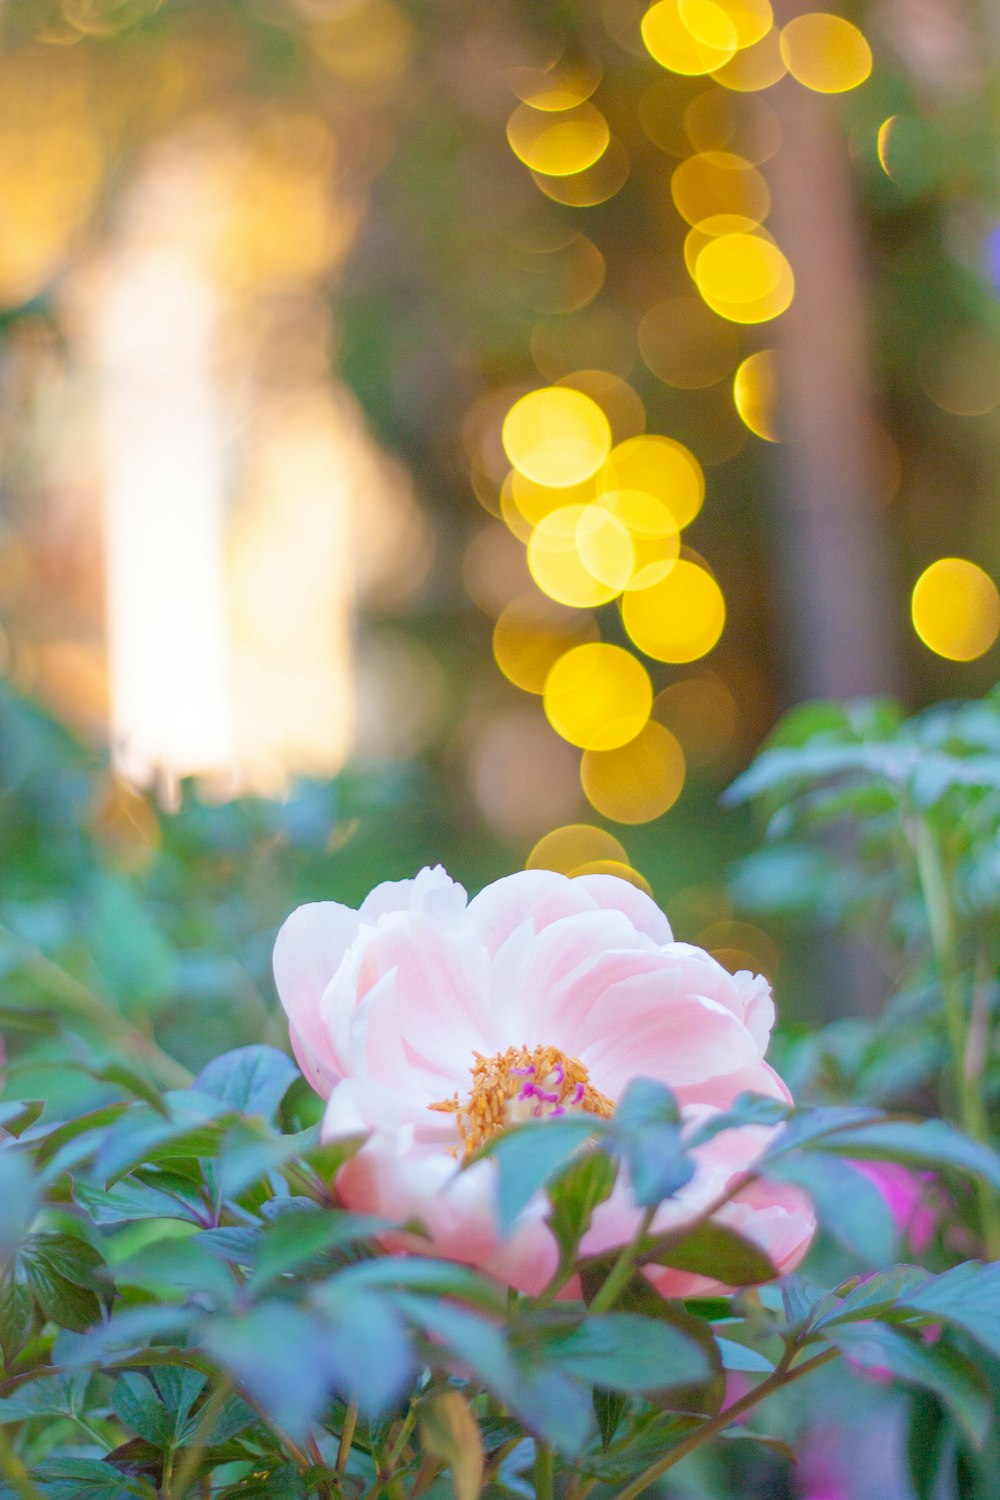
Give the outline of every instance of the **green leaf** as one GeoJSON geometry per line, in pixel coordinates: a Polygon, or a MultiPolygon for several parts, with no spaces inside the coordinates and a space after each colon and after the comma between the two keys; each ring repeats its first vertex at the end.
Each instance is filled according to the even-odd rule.
{"type": "MultiPolygon", "coordinates": [[[[451,1303],[402,1293],[395,1296],[395,1304],[411,1322],[429,1337],[433,1345],[448,1350],[457,1363],[468,1367],[503,1400],[510,1400],[517,1391],[518,1375],[504,1329],[468,1309],[451,1303]]],[[[429,1359],[434,1360],[436,1350],[432,1347],[427,1353],[429,1359]]]]}
{"type": "Polygon", "coordinates": [[[622,1392],[609,1390],[595,1385],[593,1392],[593,1405],[601,1440],[602,1450],[606,1452],[615,1436],[627,1406],[627,1398],[622,1392]]]}
{"type": "Polygon", "coordinates": [[[828,1324],[881,1317],[892,1311],[900,1303],[905,1303],[908,1294],[927,1283],[927,1272],[918,1267],[899,1265],[866,1278],[853,1288],[842,1298],[833,1298],[831,1308],[815,1318],[813,1325],[818,1331],[828,1324]]]}
{"type": "Polygon", "coordinates": [[[499,1316],[505,1316],[507,1309],[506,1293],[497,1282],[457,1263],[410,1256],[388,1256],[348,1267],[338,1273],[336,1280],[338,1293],[348,1290],[392,1287],[407,1291],[413,1291],[438,1298],[456,1298],[476,1305],[499,1316]]]}
{"type": "Polygon", "coordinates": [[[616,1162],[604,1151],[596,1148],[575,1160],[548,1184],[547,1191],[551,1206],[548,1221],[559,1244],[565,1265],[572,1265],[581,1238],[589,1231],[595,1208],[608,1199],[616,1181],[616,1162]]]}
{"type": "Polygon", "coordinates": [[[668,1087],[654,1080],[640,1077],[629,1082],[615,1111],[614,1124],[617,1130],[624,1134],[651,1126],[665,1125],[672,1126],[680,1124],[681,1119],[676,1100],[668,1087]]]}
{"type": "Polygon", "coordinates": [[[0,1272],[0,1354],[5,1365],[10,1365],[30,1339],[34,1323],[32,1299],[27,1287],[16,1282],[14,1268],[12,1264],[0,1272]]]}
{"type": "Polygon", "coordinates": [[[451,1472],[456,1500],[477,1500],[482,1482],[484,1461],[480,1428],[463,1395],[455,1389],[435,1394],[420,1406],[420,1437],[424,1450],[444,1463],[451,1472]]]}
{"type": "Polygon", "coordinates": [[[228,1306],[235,1300],[238,1290],[237,1282],[227,1266],[194,1236],[182,1239],[172,1236],[147,1245],[114,1266],[115,1280],[120,1285],[139,1287],[152,1291],[194,1292],[208,1297],[219,1306],[228,1306]]]}
{"type": "Polygon", "coordinates": [[[716,1342],[725,1370],[767,1374],[772,1373],[775,1367],[772,1361],[758,1351],[744,1344],[716,1335],[716,1342]]]}
{"type": "Polygon", "coordinates": [[[779,1274],[764,1252],[756,1245],[722,1224],[711,1221],[699,1225],[693,1232],[678,1231],[650,1239],[641,1249],[639,1260],[711,1277],[729,1287],[740,1287],[773,1281],[779,1274]]]}
{"type": "Polygon", "coordinates": [[[197,1224],[203,1222],[204,1206],[133,1177],[120,1180],[114,1187],[103,1189],[78,1180],[75,1187],[75,1200],[85,1208],[94,1223],[100,1225],[111,1225],[151,1219],[172,1219],[197,1224]]]}
{"type": "Polygon", "coordinates": [[[35,1235],[25,1242],[21,1252],[21,1262],[29,1289],[47,1320],[77,1332],[84,1332],[101,1318],[101,1303],[93,1288],[104,1285],[97,1279],[97,1272],[104,1265],[100,1254],[85,1242],[60,1235],[35,1235]]]}
{"type": "MultiPolygon", "coordinates": [[[[407,1389],[413,1372],[414,1362],[410,1336],[398,1309],[390,1298],[371,1292],[339,1291],[338,1279],[328,1282],[317,1300],[326,1315],[329,1368],[333,1384],[342,1395],[356,1401],[364,1417],[377,1417],[397,1403],[407,1389]]],[[[424,1307],[430,1305],[420,1299],[412,1299],[424,1307]]]]}
{"type": "Polygon", "coordinates": [[[821,1149],[859,1159],[893,1161],[906,1165],[936,1169],[954,1167],[982,1178],[1000,1191],[1000,1156],[989,1148],[971,1140],[956,1128],[941,1120],[910,1121],[898,1120],[882,1120],[860,1128],[840,1131],[822,1142],[821,1149]]]}
{"type": "Polygon", "coordinates": [[[223,1365],[256,1403],[267,1413],[269,1419],[295,1439],[305,1438],[311,1423],[319,1417],[338,1373],[334,1368],[329,1327],[322,1318],[301,1308],[273,1300],[263,1302],[238,1317],[214,1315],[205,1322],[202,1339],[209,1353],[223,1365]]]}
{"type": "Polygon", "coordinates": [[[979,1262],[966,1262],[940,1275],[929,1278],[914,1290],[908,1290],[899,1298],[898,1307],[935,1320],[945,1321],[959,1328],[995,1356],[1000,1357],[1000,1262],[985,1265],[979,1262]]]}
{"type": "Polygon", "coordinates": [[[126,1371],[117,1380],[112,1395],[112,1407],[124,1426],[156,1447],[167,1447],[174,1437],[173,1424],[155,1388],[147,1377],[136,1371],[126,1371]]]}
{"type": "Polygon", "coordinates": [[[282,1213],[263,1232],[249,1286],[255,1291],[275,1278],[320,1262],[329,1251],[356,1245],[393,1227],[389,1220],[337,1210],[324,1210],[313,1205],[282,1213]]]}
{"type": "Polygon", "coordinates": [[[72,1235],[49,1231],[44,1231],[29,1237],[21,1251],[23,1263],[38,1262],[75,1285],[100,1293],[106,1289],[106,1265],[99,1251],[88,1242],[72,1235]]]}
{"type": "Polygon", "coordinates": [[[153,1370],[153,1380],[169,1418],[171,1440],[178,1444],[196,1423],[189,1420],[193,1408],[207,1385],[207,1377],[203,1372],[184,1365],[162,1365],[153,1370]]]}
{"type": "Polygon", "coordinates": [[[225,1105],[211,1097],[190,1091],[165,1094],[171,1117],[166,1118],[148,1106],[140,1104],[129,1110],[108,1131],[97,1153],[95,1170],[105,1185],[109,1186],[139,1166],[211,1156],[217,1148],[227,1124],[225,1105]]]}
{"type": "Polygon", "coordinates": [[[498,1163],[497,1216],[499,1232],[506,1237],[512,1232],[521,1213],[535,1195],[596,1137],[608,1131],[606,1122],[592,1115],[577,1115],[526,1124],[495,1134],[475,1159],[490,1156],[498,1163]]]}
{"type": "Polygon", "coordinates": [[[36,1379],[0,1401],[0,1424],[25,1421],[38,1417],[71,1417],[84,1408],[86,1390],[92,1379],[88,1371],[78,1375],[54,1374],[36,1379]]]}
{"type": "Polygon", "coordinates": [[[0,1130],[6,1131],[10,1136],[18,1137],[38,1120],[45,1106],[45,1100],[11,1100],[9,1101],[0,1101],[0,1130]]]}
{"type": "Polygon", "coordinates": [[[634,1313],[618,1312],[592,1316],[571,1331],[546,1341],[546,1355],[549,1361],[563,1367],[580,1379],[607,1389],[634,1392],[660,1391],[709,1381],[714,1373],[701,1347],[668,1323],[652,1320],[634,1313]]]}
{"type": "Polygon", "coordinates": [[[273,1122],[286,1092],[299,1075],[297,1067],[288,1055],[266,1045],[250,1045],[235,1050],[216,1058],[205,1067],[195,1080],[194,1088],[219,1100],[228,1107],[250,1115],[261,1115],[273,1122]]]}
{"type": "Polygon", "coordinates": [[[526,1352],[519,1368],[515,1389],[506,1403],[531,1434],[552,1444],[557,1451],[570,1458],[577,1456],[590,1438],[593,1428],[593,1410],[591,1392],[560,1367],[544,1359],[537,1347],[526,1352]]]}
{"type": "Polygon", "coordinates": [[[944,1343],[926,1344],[917,1336],[901,1329],[874,1323],[828,1326],[825,1336],[862,1368],[887,1371],[898,1379],[931,1391],[948,1407],[976,1446],[983,1442],[989,1429],[992,1412],[988,1383],[982,1373],[961,1353],[944,1343]]]}

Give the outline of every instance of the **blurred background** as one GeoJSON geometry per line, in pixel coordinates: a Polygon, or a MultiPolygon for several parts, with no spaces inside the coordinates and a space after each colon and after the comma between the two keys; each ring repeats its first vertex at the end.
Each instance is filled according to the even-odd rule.
{"type": "Polygon", "coordinates": [[[33,998],[41,989],[148,1060],[151,1030],[182,1064],[276,1031],[267,963],[275,926],[299,899],[357,900],[374,883],[440,860],[471,889],[523,864],[616,872],[652,889],[682,937],[772,977],[789,1020],[858,1007],[858,994],[828,998],[813,946],[735,906],[726,871],[758,838],[742,812],[722,812],[717,797],[791,703],[812,697],[892,693],[909,705],[985,691],[995,678],[1000,460],[1000,19],[986,0],[872,0],[823,13],[771,0],[582,0],[558,5],[350,0],[5,0],[0,18],[0,961],[5,978],[0,1024],[29,1071],[59,1055],[33,998]]]}

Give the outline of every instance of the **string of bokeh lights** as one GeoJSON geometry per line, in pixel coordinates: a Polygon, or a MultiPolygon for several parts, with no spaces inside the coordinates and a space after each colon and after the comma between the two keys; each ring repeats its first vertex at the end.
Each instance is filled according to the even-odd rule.
{"type": "MultiPolygon", "coordinates": [[[[716,647],[726,624],[726,601],[709,563],[684,542],[682,533],[703,507],[706,489],[703,468],[689,448],[669,435],[647,433],[644,402],[616,368],[578,370],[552,377],[543,327],[531,336],[536,367],[553,383],[519,393],[502,415],[501,443],[509,468],[499,486],[495,511],[523,546],[533,588],[503,605],[496,620],[492,644],[497,667],[520,689],[540,696],[549,725],[580,753],[580,782],[591,808],[611,822],[634,825],[659,818],[674,805],[686,781],[685,748],[656,708],[672,689],[657,694],[645,659],[675,667],[701,661],[716,647]],[[617,607],[628,647],[603,640],[599,610],[617,607]]],[[[809,90],[834,96],[860,87],[872,72],[872,51],[862,31],[839,15],[814,11],[777,26],[769,0],[658,0],[641,18],[642,43],[667,77],[646,90],[637,108],[642,129],[655,145],[680,160],[669,180],[672,205],[686,227],[682,255],[694,294],[658,302],[639,319],[637,341],[645,366],[669,388],[698,391],[729,381],[734,409],[745,429],[767,443],[781,442],[777,354],[773,348],[742,349],[739,329],[769,324],[787,310],[796,294],[793,270],[766,224],[772,201],[763,165],[781,147],[777,117],[762,95],[787,75],[809,90]],[[709,85],[686,105],[678,131],[670,75],[709,85]]],[[[630,160],[594,98],[603,77],[594,61],[564,56],[547,65],[513,68],[507,75],[519,100],[507,123],[507,142],[545,197],[568,207],[592,207],[615,196],[629,176],[630,160]]],[[[1000,633],[1000,595],[987,573],[966,559],[943,558],[925,569],[911,593],[912,624],[922,642],[941,657],[967,662],[986,652],[1000,633]]],[[[524,256],[525,275],[559,264],[562,291],[543,310],[572,313],[590,304],[605,284],[605,260],[598,246],[581,234],[553,225],[524,256]]],[[[611,868],[642,884],[621,842],[597,826],[574,823],[543,837],[527,862],[567,872],[611,868]]],[[[473,443],[473,483],[480,497],[489,462],[473,443]]],[[[878,158],[887,174],[892,120],[878,135],[878,158]]],[[[899,458],[886,435],[888,471],[899,458]]]]}

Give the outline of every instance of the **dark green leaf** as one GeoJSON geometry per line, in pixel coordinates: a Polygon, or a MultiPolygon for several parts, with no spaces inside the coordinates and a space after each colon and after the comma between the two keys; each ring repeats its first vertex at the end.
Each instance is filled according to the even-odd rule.
{"type": "Polygon", "coordinates": [[[54,1500],[125,1500],[129,1496],[135,1500],[156,1500],[156,1490],[148,1481],[142,1478],[123,1474],[107,1462],[75,1458],[51,1458],[38,1465],[36,1472],[37,1479],[46,1486],[46,1493],[54,1500]]]}
{"type": "Polygon", "coordinates": [[[908,1290],[899,1299],[899,1306],[929,1318],[948,1322],[960,1328],[996,1357],[1000,1357],[1000,1263],[966,1262],[938,1276],[929,1278],[914,1290],[908,1290]]]}
{"type": "Polygon", "coordinates": [[[16,1282],[13,1264],[0,1272],[0,1354],[5,1365],[9,1365],[21,1351],[30,1339],[33,1327],[33,1308],[31,1296],[26,1286],[16,1282]]]}
{"type": "Polygon", "coordinates": [[[0,1101],[0,1129],[17,1138],[27,1129],[38,1120],[45,1106],[44,1100],[11,1100],[9,1101],[0,1101]]]}
{"type": "Polygon", "coordinates": [[[642,1249],[639,1260],[711,1277],[727,1286],[742,1287],[774,1280],[778,1273],[766,1255],[754,1244],[723,1225],[710,1221],[700,1225],[692,1232],[679,1231],[651,1239],[642,1249]]]}
{"type": "Polygon", "coordinates": [[[325,1210],[314,1206],[283,1213],[266,1228],[261,1238],[250,1286],[255,1289],[265,1285],[274,1278],[303,1268],[323,1257],[332,1249],[356,1245],[392,1227],[391,1221],[330,1209],[325,1210]]]}
{"type": "Polygon", "coordinates": [[[547,1190],[551,1206],[549,1222],[559,1244],[565,1263],[571,1265],[581,1239],[590,1228],[594,1209],[610,1197],[616,1178],[615,1161],[603,1150],[595,1149],[575,1160],[549,1184],[547,1190]]]}
{"type": "Polygon", "coordinates": [[[714,1372],[699,1344],[689,1339],[674,1326],[632,1313],[623,1312],[595,1315],[568,1333],[547,1341],[546,1358],[581,1379],[608,1389],[630,1392],[660,1391],[710,1381],[714,1372]]]}
{"type": "Polygon", "coordinates": [[[927,1272],[919,1268],[902,1264],[866,1278],[853,1288],[842,1298],[836,1298],[829,1310],[814,1319],[814,1328],[821,1329],[829,1323],[846,1322],[883,1316],[894,1308],[900,1302],[906,1303],[908,1294],[927,1283],[927,1272]]]}
{"type": "MultiPolygon", "coordinates": [[[[389,1297],[357,1291],[338,1292],[338,1283],[335,1279],[325,1287],[319,1301],[326,1316],[329,1367],[333,1383],[341,1394],[356,1401],[363,1415],[374,1418],[392,1407],[404,1393],[412,1376],[414,1361],[410,1337],[399,1311],[389,1297]]],[[[422,1299],[412,1299],[425,1308],[431,1305],[422,1299]]]]}
{"type": "Polygon", "coordinates": [[[606,1451],[614,1439],[627,1405],[627,1397],[621,1392],[608,1390],[596,1385],[593,1391],[593,1404],[601,1439],[602,1450],[606,1451]]]}
{"type": "Polygon", "coordinates": [[[954,1167],[982,1178],[1000,1191],[1000,1157],[989,1148],[971,1140],[956,1128],[941,1120],[911,1121],[888,1120],[856,1129],[840,1131],[822,1142],[822,1149],[860,1159],[892,1161],[912,1166],[936,1169],[954,1167]]]}
{"type": "Polygon", "coordinates": [[[323,1408],[339,1372],[335,1369],[328,1324],[314,1313],[280,1302],[267,1300],[240,1317],[216,1315],[206,1321],[203,1337],[204,1344],[275,1424],[294,1438],[303,1438],[323,1408]]]}
{"type": "Polygon", "coordinates": [[[126,1371],[119,1377],[112,1394],[112,1407],[124,1426],[156,1447],[166,1447],[174,1438],[174,1425],[151,1381],[144,1375],[135,1371],[126,1371]]]}

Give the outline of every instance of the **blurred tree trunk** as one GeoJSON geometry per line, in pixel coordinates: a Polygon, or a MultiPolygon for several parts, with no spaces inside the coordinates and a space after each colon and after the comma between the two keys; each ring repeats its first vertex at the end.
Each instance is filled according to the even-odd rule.
{"type": "Polygon", "coordinates": [[[878,481],[869,390],[866,307],[855,205],[839,101],[813,93],[787,78],[768,93],[782,126],[783,144],[770,165],[776,239],[792,265],[797,287],[792,305],[777,324],[781,423],[785,440],[777,564],[785,619],[784,635],[794,653],[786,665],[794,698],[846,697],[898,690],[898,591],[893,585],[884,501],[878,481]]]}
{"type": "MultiPolygon", "coordinates": [[[[782,125],[783,144],[770,165],[776,239],[793,267],[797,292],[779,324],[778,365],[783,438],[776,563],[784,618],[783,638],[790,643],[787,683],[793,698],[844,697],[899,691],[898,633],[901,595],[893,577],[885,502],[879,485],[871,408],[866,295],[855,200],[839,101],[809,91],[788,77],[768,94],[782,125]]],[[[831,943],[823,968],[820,1005],[825,1016],[878,1013],[887,998],[887,977],[868,944],[850,936],[831,943]]]]}

